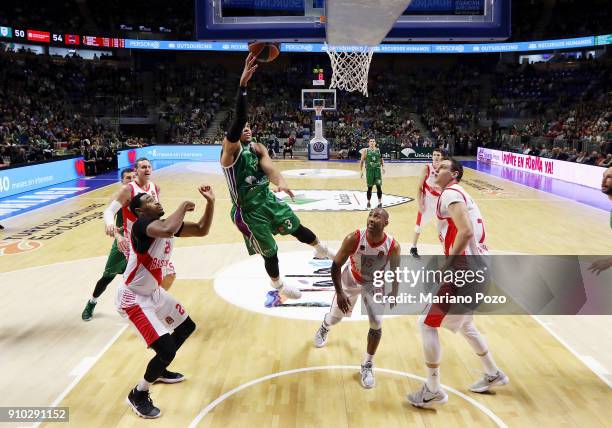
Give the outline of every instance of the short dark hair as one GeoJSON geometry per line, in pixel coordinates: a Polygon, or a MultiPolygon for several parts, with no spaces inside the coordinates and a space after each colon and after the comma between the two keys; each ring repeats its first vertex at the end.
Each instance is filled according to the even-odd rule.
{"type": "Polygon", "coordinates": [[[147,195],[147,193],[141,192],[134,196],[130,202],[129,207],[130,211],[135,215],[138,216],[138,214],[136,211],[136,209],[140,208],[142,203],[141,200],[143,196],[147,195]]]}
{"type": "Polygon", "coordinates": [[[450,157],[446,158],[451,162],[450,172],[456,172],[458,173],[456,178],[455,178],[457,182],[460,182],[462,178],[463,174],[463,167],[460,161],[454,158],[450,157]]]}
{"type": "Polygon", "coordinates": [[[121,179],[124,179],[125,175],[129,173],[134,172],[134,169],[132,168],[126,168],[122,170],[121,171],[121,179]]]}
{"type": "Polygon", "coordinates": [[[435,152],[439,152],[441,154],[443,153],[442,149],[438,148],[434,148],[432,151],[432,155],[434,151],[435,152]]]}
{"type": "Polygon", "coordinates": [[[151,162],[150,161],[149,159],[145,157],[141,157],[136,160],[134,166],[135,164],[135,168],[138,168],[139,163],[143,161],[151,162]]]}

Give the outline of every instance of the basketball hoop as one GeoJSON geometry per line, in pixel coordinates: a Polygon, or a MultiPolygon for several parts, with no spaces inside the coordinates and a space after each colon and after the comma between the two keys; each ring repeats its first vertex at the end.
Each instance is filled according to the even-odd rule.
{"type": "Polygon", "coordinates": [[[351,46],[350,51],[344,47],[325,44],[326,49],[332,65],[332,76],[330,88],[335,88],[350,92],[356,91],[360,91],[363,95],[368,96],[368,73],[375,47],[367,46],[351,46]]]}

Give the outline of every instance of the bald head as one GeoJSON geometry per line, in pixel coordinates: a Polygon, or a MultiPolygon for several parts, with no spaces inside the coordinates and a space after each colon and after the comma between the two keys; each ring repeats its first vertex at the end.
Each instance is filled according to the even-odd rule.
{"type": "Polygon", "coordinates": [[[389,214],[385,209],[381,208],[376,208],[369,212],[367,223],[367,229],[370,234],[378,235],[383,233],[384,229],[389,223],[389,214]]]}
{"type": "Polygon", "coordinates": [[[604,194],[608,195],[609,199],[612,200],[612,167],[609,167],[604,171],[602,179],[601,190],[604,194]]]}

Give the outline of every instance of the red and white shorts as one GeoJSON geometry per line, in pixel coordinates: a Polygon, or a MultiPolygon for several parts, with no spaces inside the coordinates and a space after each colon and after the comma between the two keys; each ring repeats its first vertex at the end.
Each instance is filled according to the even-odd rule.
{"type": "Polygon", "coordinates": [[[374,302],[374,286],[368,286],[367,288],[356,282],[351,273],[349,268],[345,268],[342,273],[341,281],[342,283],[342,289],[349,299],[350,303],[350,311],[345,314],[339,307],[337,302],[336,295],[334,295],[330,311],[331,315],[338,318],[350,317],[360,295],[362,298],[362,304],[365,307],[369,317],[374,318],[380,323],[382,320],[382,314],[384,310],[384,305],[379,305],[374,302]]]}
{"type": "MultiPolygon", "coordinates": [[[[469,312],[457,314],[448,314],[454,304],[444,303],[438,303],[436,304],[429,304],[425,309],[422,315],[419,317],[418,322],[436,328],[443,327],[456,333],[464,324],[473,321],[473,312],[469,312]]],[[[456,289],[452,284],[444,283],[437,292],[437,296],[448,295],[452,295],[456,294],[456,289]]]]}
{"type": "Polygon", "coordinates": [[[117,290],[116,301],[115,303],[117,310],[122,317],[129,319],[130,323],[135,327],[139,334],[149,346],[164,334],[170,333],[184,321],[188,318],[188,313],[182,305],[171,295],[161,287],[157,287],[153,293],[148,295],[144,295],[138,294],[125,285],[120,285],[117,290]]]}
{"type": "Polygon", "coordinates": [[[431,219],[435,218],[438,199],[440,197],[433,195],[430,191],[425,190],[423,196],[424,207],[423,211],[419,210],[416,221],[415,230],[416,233],[421,233],[422,227],[428,223],[431,219]]]}

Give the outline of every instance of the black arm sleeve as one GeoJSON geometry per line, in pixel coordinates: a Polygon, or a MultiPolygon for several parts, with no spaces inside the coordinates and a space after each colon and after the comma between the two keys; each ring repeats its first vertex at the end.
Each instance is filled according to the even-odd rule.
{"type": "Polygon", "coordinates": [[[247,92],[246,87],[239,87],[238,92],[236,99],[236,104],[235,108],[234,119],[229,128],[227,134],[227,140],[233,143],[240,141],[239,140],[247,120],[247,103],[246,96],[247,92]]]}

